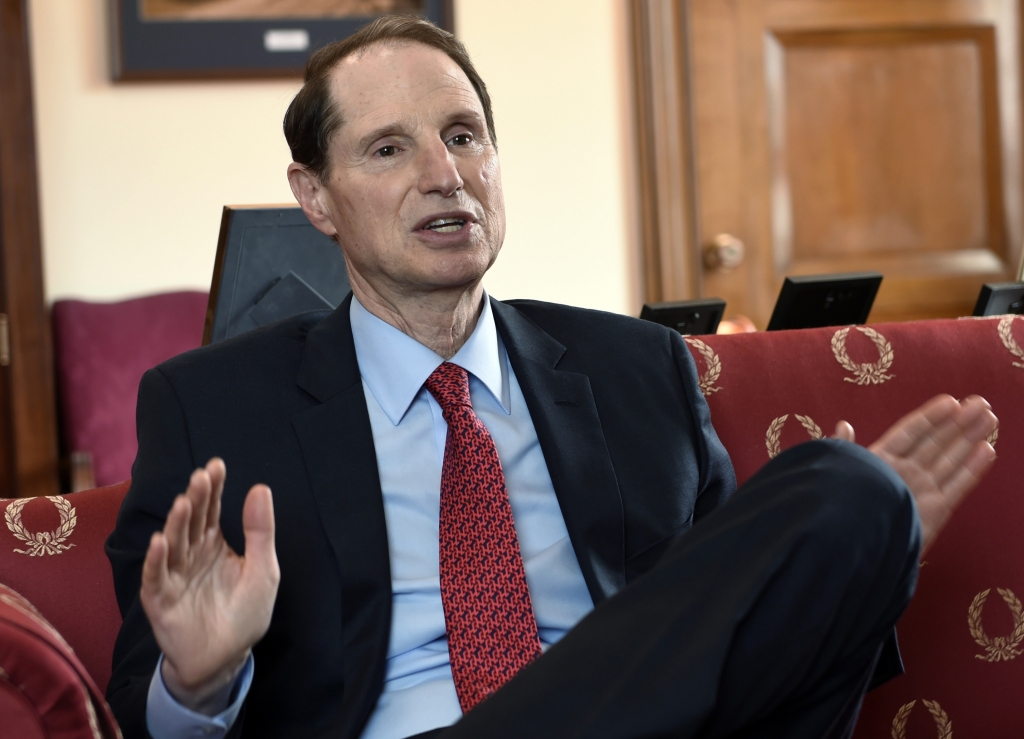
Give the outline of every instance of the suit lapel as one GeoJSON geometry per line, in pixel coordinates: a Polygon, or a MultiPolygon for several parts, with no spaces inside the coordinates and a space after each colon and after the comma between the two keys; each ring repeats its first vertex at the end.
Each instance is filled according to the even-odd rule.
{"type": "Polygon", "coordinates": [[[349,313],[351,295],[341,306],[310,331],[296,383],[320,402],[292,420],[300,444],[321,523],[333,549],[341,582],[345,685],[340,715],[345,724],[336,728],[341,737],[356,736],[373,707],[383,683],[391,618],[391,581],[385,517],[372,433],[353,343],[349,313]]]}
{"type": "Polygon", "coordinates": [[[491,306],[514,372],[523,392],[577,558],[595,604],[619,591],[625,584],[624,559],[624,524],[621,500],[614,469],[607,448],[589,379],[586,375],[556,369],[567,349],[514,308],[492,299],[491,306]]]}

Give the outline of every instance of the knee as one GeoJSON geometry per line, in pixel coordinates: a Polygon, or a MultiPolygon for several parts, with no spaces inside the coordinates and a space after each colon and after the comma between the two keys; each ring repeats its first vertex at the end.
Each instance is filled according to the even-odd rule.
{"type": "Polygon", "coordinates": [[[806,471],[806,478],[800,486],[801,494],[811,497],[816,511],[816,528],[821,536],[835,546],[857,550],[866,545],[887,549],[903,550],[916,559],[920,543],[920,526],[913,498],[907,486],[894,470],[876,455],[857,445],[839,440],[827,439],[804,445],[802,465],[806,471]]]}

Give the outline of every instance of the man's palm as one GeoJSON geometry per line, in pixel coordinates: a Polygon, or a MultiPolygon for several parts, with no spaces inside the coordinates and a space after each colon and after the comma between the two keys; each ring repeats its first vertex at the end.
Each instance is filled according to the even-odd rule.
{"type": "Polygon", "coordinates": [[[232,551],[224,539],[219,526],[221,496],[226,472],[222,460],[212,459],[205,469],[194,472],[187,491],[175,500],[163,530],[153,535],[143,570],[141,600],[164,656],[164,679],[174,696],[192,708],[231,681],[252,647],[268,629],[279,580],[279,569],[274,548],[274,518],[270,489],[258,484],[249,491],[243,510],[243,524],[246,540],[246,555],[242,558],[232,551]]]}

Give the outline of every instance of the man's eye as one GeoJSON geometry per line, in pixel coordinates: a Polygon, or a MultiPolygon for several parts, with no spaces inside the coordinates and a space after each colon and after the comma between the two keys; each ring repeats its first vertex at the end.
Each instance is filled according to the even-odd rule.
{"type": "Polygon", "coordinates": [[[463,146],[469,144],[472,140],[472,136],[467,133],[461,133],[457,134],[450,139],[450,144],[458,146],[463,146]]]}
{"type": "Polygon", "coordinates": [[[395,155],[398,151],[396,146],[390,145],[382,147],[376,151],[376,154],[382,157],[390,157],[395,155]]]}

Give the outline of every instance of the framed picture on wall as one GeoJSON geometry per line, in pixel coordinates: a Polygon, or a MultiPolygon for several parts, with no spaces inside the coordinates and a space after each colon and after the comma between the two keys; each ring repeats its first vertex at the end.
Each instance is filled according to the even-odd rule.
{"type": "Polygon", "coordinates": [[[390,13],[417,14],[453,31],[452,0],[109,0],[112,49],[112,75],[115,80],[281,77],[300,76],[309,53],[331,42],[347,37],[377,17],[390,13]]]}

